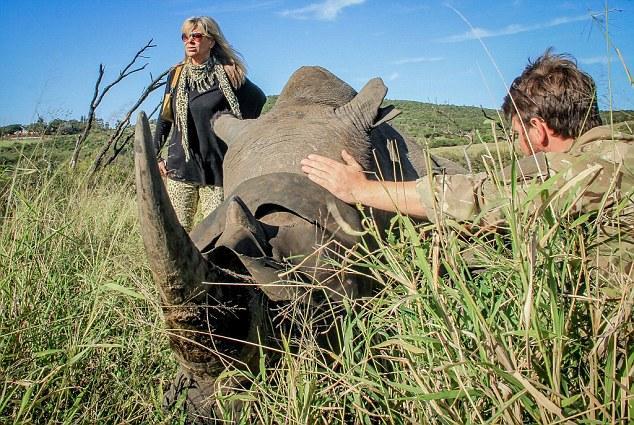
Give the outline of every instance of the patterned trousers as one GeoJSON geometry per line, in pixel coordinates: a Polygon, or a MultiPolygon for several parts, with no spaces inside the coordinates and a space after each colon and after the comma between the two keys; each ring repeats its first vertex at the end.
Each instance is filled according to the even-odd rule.
{"type": "Polygon", "coordinates": [[[199,210],[203,218],[209,215],[222,202],[224,195],[223,187],[213,186],[201,186],[187,182],[179,181],[167,178],[166,183],[167,192],[178,219],[188,233],[192,228],[197,210],[199,210]]]}

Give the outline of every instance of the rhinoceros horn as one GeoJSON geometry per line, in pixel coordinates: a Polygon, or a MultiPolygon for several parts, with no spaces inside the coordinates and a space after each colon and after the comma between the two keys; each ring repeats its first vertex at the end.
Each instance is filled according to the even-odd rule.
{"type": "Polygon", "coordinates": [[[160,176],[154,151],[151,141],[151,133],[146,115],[141,112],[137,121],[135,137],[135,155],[137,198],[143,240],[154,277],[164,301],[171,305],[179,305],[195,297],[204,290],[201,284],[207,275],[208,267],[206,262],[178,221],[160,176]]]}
{"type": "Polygon", "coordinates": [[[215,327],[202,318],[211,316],[206,312],[200,310],[213,308],[207,298],[213,288],[202,283],[206,281],[217,282],[233,281],[230,277],[223,275],[222,271],[211,267],[195,246],[186,232],[179,223],[160,176],[154,150],[151,141],[151,132],[146,115],[141,111],[138,118],[135,131],[135,159],[137,200],[142,237],[154,279],[161,296],[166,325],[170,334],[170,342],[181,363],[207,371],[207,365],[217,361],[217,354],[211,350],[211,332],[215,327]]]}

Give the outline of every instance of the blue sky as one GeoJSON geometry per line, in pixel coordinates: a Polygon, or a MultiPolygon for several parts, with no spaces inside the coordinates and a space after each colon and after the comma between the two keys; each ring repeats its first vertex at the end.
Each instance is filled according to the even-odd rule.
{"type": "MultiPolygon", "coordinates": [[[[444,104],[499,106],[507,85],[520,73],[529,58],[535,58],[549,46],[575,56],[581,66],[597,80],[601,107],[606,110],[611,101],[614,109],[634,109],[634,90],[614,49],[619,48],[626,65],[634,72],[634,0],[588,0],[566,1],[516,0],[485,2],[472,0],[245,0],[239,1],[217,0],[1,0],[0,5],[0,50],[3,60],[0,69],[0,125],[32,122],[40,115],[46,120],[78,118],[87,113],[100,62],[107,66],[103,85],[112,81],[138,50],[151,38],[156,46],[148,52],[147,68],[112,89],[96,112],[99,117],[112,122],[123,116],[152,78],[183,57],[179,25],[191,15],[211,15],[218,21],[228,39],[247,61],[250,78],[268,94],[278,94],[291,73],[301,65],[322,65],[358,89],[370,78],[380,76],[389,88],[388,97],[444,104]],[[607,37],[604,18],[608,14],[607,37]]],[[[142,108],[149,111],[161,100],[157,92],[142,108]]]]}

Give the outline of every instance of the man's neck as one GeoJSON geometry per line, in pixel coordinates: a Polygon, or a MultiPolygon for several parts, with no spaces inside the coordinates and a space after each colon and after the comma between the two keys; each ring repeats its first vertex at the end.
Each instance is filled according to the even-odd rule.
{"type": "Polygon", "coordinates": [[[571,149],[574,144],[575,140],[574,138],[566,138],[558,136],[551,136],[549,139],[548,148],[546,151],[550,152],[563,153],[567,152],[571,149]]]}

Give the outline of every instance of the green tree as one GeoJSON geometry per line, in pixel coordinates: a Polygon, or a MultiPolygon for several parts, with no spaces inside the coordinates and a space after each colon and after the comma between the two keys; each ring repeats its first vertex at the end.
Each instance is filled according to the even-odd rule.
{"type": "Polygon", "coordinates": [[[3,136],[11,135],[19,131],[23,130],[23,126],[20,124],[11,124],[6,126],[0,127],[0,137],[5,137],[3,136]]]}
{"type": "Polygon", "coordinates": [[[46,130],[47,126],[47,125],[43,117],[39,116],[38,117],[37,121],[26,126],[26,131],[27,129],[30,133],[31,132],[39,134],[44,134],[46,130]]]}

